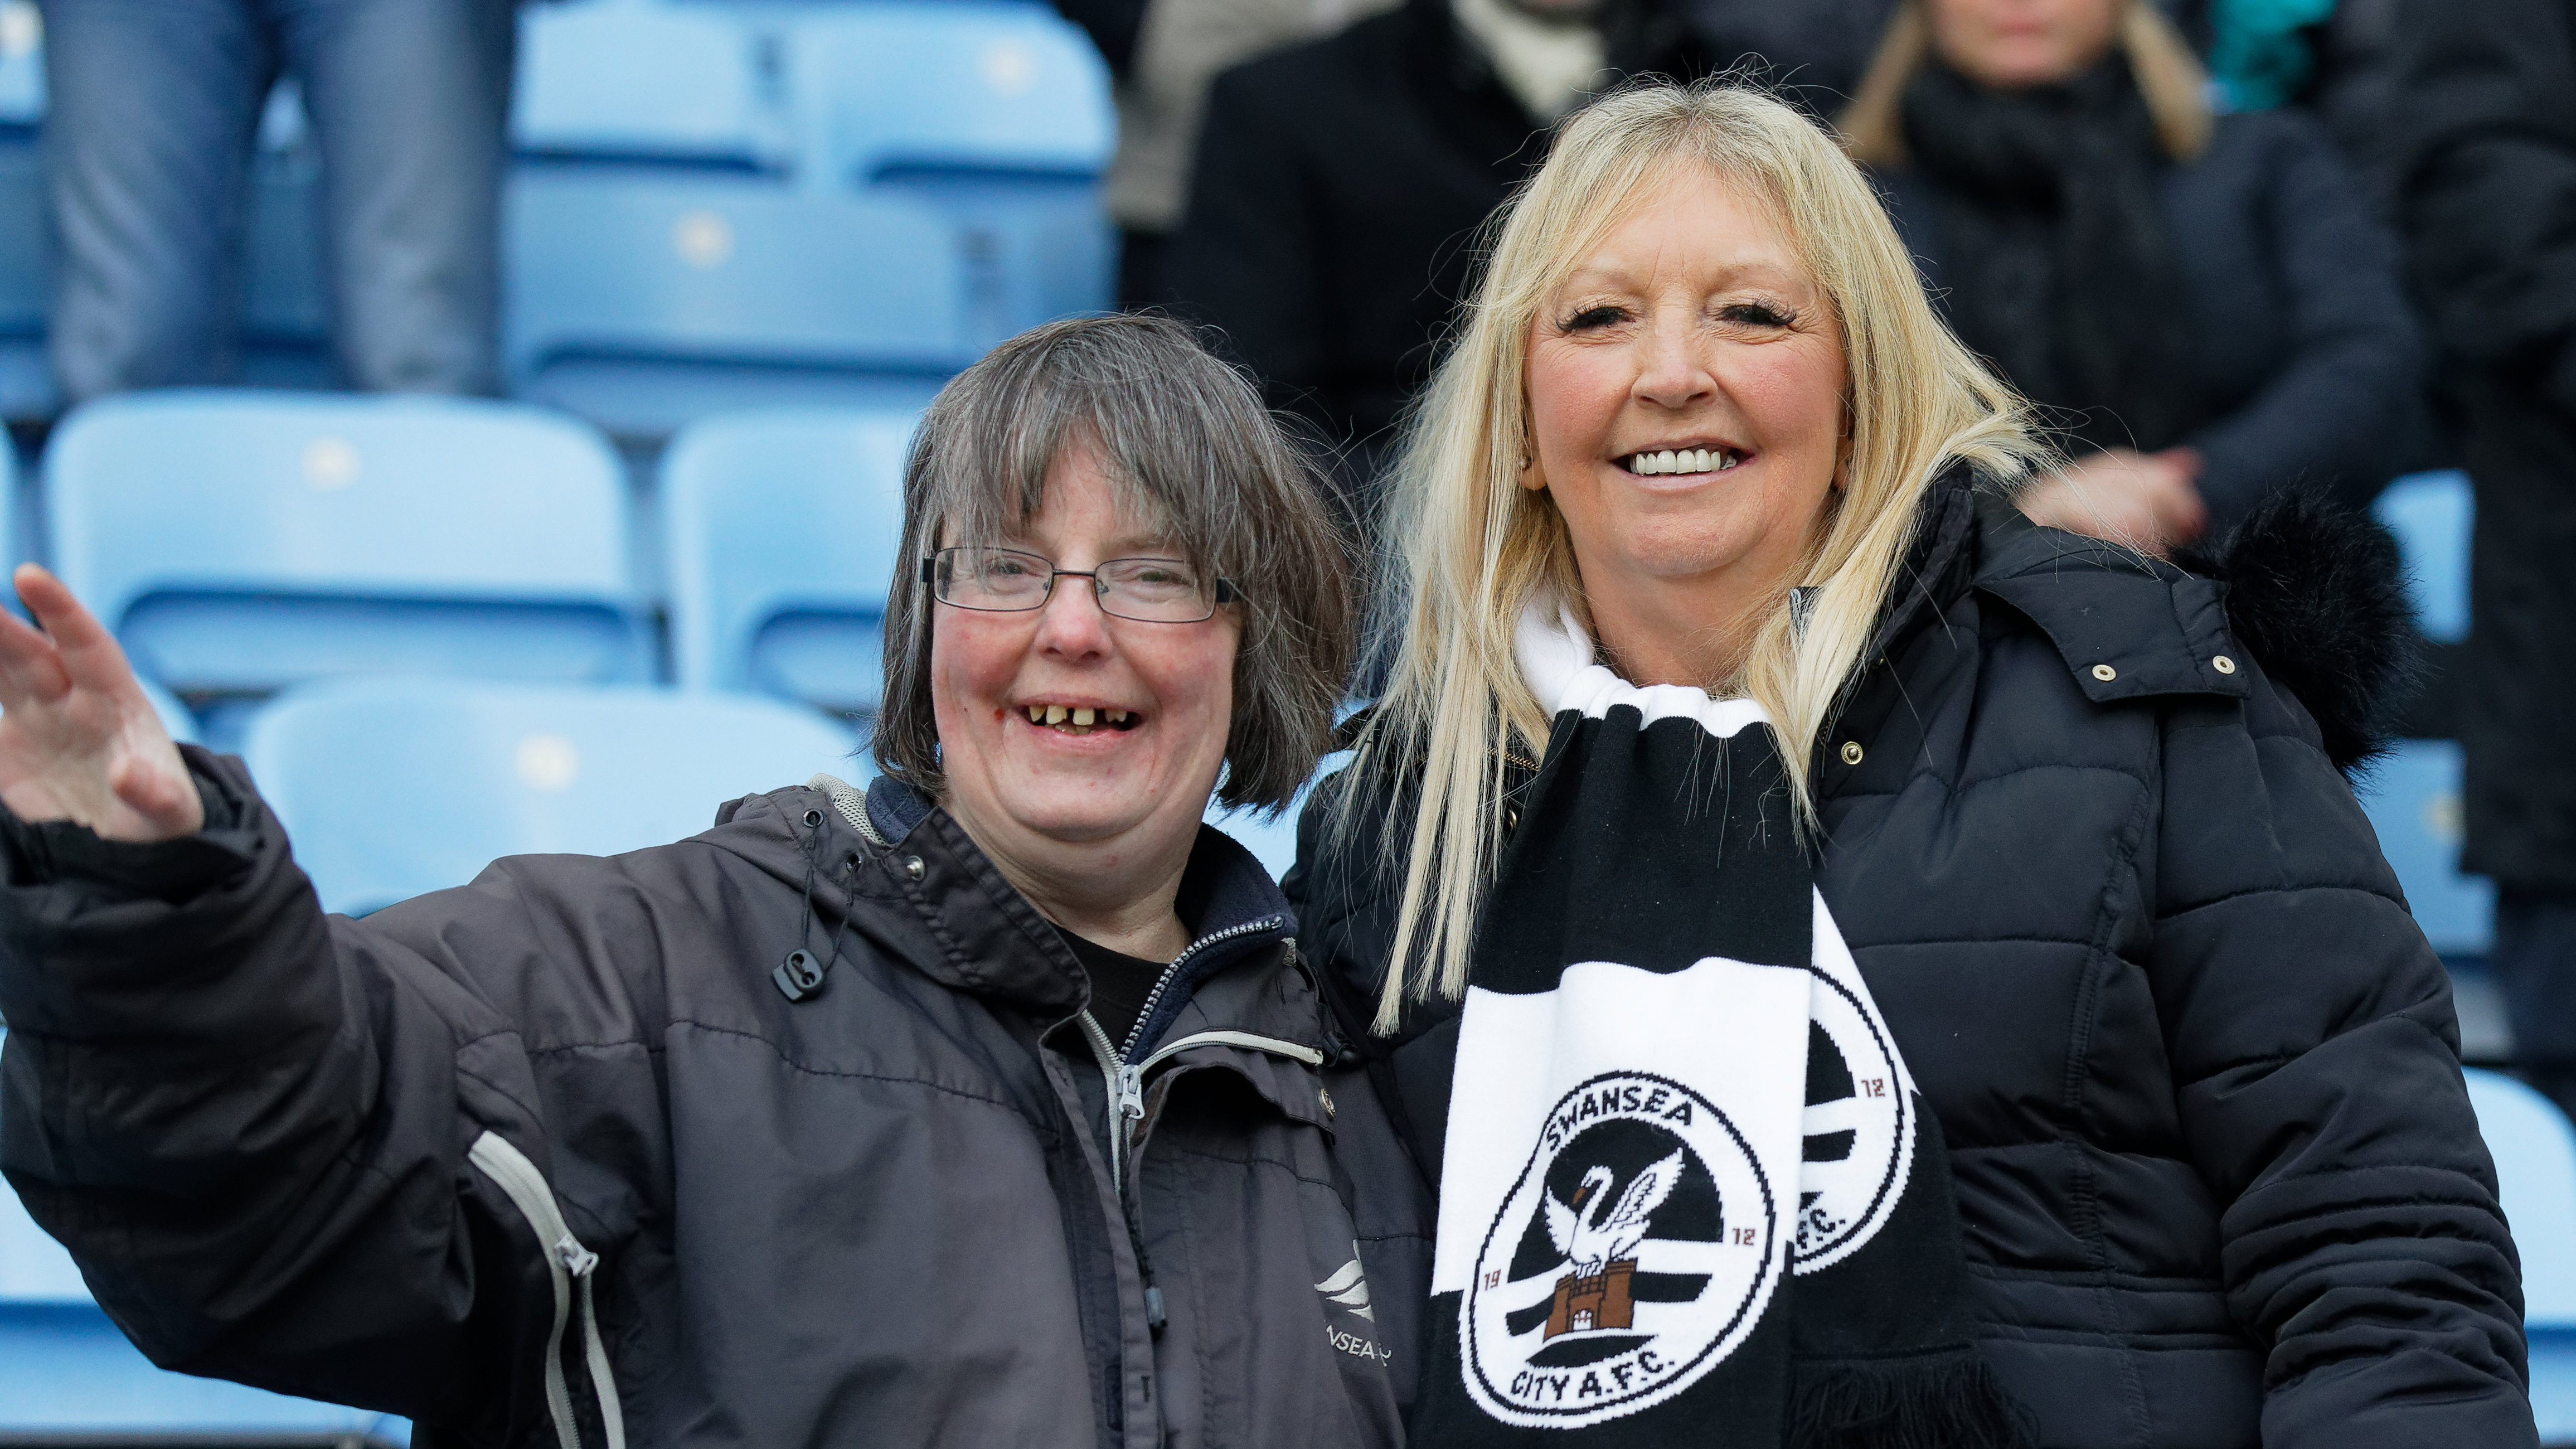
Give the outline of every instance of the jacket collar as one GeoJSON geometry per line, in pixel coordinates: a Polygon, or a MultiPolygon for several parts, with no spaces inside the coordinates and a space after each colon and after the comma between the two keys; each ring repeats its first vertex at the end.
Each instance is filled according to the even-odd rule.
{"type": "MultiPolygon", "coordinates": [[[[900,781],[881,776],[868,788],[868,821],[892,845],[881,854],[863,894],[892,890],[922,918],[938,951],[916,963],[942,984],[1019,1004],[1043,1016],[1069,1016],[1085,1002],[1087,987],[1081,968],[1057,929],[1005,880],[952,816],[900,781]]],[[[1175,905],[1192,942],[1163,988],[1137,1040],[1151,1044],[1187,1009],[1196,1005],[1200,1016],[1239,1014],[1257,998],[1197,1001],[1201,988],[1235,967],[1294,938],[1295,915],[1258,860],[1227,834],[1202,824],[1175,905]]],[[[1288,1013],[1299,1040],[1316,1035],[1312,1010],[1288,1013]]],[[[1280,1022],[1266,1022],[1271,1034],[1283,1034],[1280,1022]]]]}
{"type": "Polygon", "coordinates": [[[1867,658],[1882,661],[1897,643],[1973,590],[2021,612],[2053,642],[2079,688],[2097,704],[2171,694],[2247,695],[2244,651],[2228,628],[2224,586],[2119,546],[2030,523],[1998,487],[1978,482],[1965,464],[1952,464],[1928,490],[1903,573],[1905,585],[1884,618],[1867,658]]]}

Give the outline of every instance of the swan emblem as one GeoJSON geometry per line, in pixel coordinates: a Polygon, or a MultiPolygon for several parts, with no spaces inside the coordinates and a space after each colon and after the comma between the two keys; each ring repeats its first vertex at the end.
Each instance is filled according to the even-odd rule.
{"type": "Polygon", "coordinates": [[[1681,1175],[1685,1152],[1678,1150],[1640,1170],[1613,1204],[1605,1200],[1616,1176],[1608,1166],[1597,1164],[1587,1168],[1570,1202],[1560,1202],[1552,1193],[1540,1192],[1549,1236],[1579,1277],[1599,1277],[1611,1262],[1631,1258],[1647,1235],[1648,1218],[1669,1198],[1681,1175]]]}

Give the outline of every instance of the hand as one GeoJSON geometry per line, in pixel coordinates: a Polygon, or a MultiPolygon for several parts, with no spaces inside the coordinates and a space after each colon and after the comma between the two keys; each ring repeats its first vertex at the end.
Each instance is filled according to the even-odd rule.
{"type": "Polygon", "coordinates": [[[2195,487],[2203,462],[2193,448],[2173,448],[2151,455],[2120,447],[2092,454],[2032,484],[2016,499],[2023,512],[2037,523],[2126,544],[2160,556],[2198,537],[2207,524],[2207,511],[2195,487]]]}
{"type": "Polygon", "coordinates": [[[144,694],[116,641],[57,578],[30,563],[17,569],[12,581],[44,633],[0,610],[0,802],[26,822],[70,820],[111,841],[152,842],[193,834],[203,826],[203,801],[157,712],[144,694]]]}

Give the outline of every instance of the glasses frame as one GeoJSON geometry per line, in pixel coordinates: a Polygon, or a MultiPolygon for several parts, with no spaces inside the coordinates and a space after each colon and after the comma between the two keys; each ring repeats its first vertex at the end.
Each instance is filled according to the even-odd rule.
{"type": "Polygon", "coordinates": [[[1203,622],[1213,617],[1217,609],[1242,598],[1239,590],[1230,578],[1216,577],[1208,593],[1212,601],[1207,612],[1193,619],[1143,619],[1114,611],[1099,593],[1098,572],[1113,565],[1128,562],[1186,563],[1182,560],[1148,556],[1125,557],[1101,560],[1092,571],[1067,570],[1056,567],[1054,561],[1029,551],[994,545],[959,545],[937,550],[919,559],[918,577],[936,603],[977,612],[1029,613],[1043,609],[1052,599],[1054,584],[1063,577],[1092,579],[1095,603],[1106,616],[1133,622],[1163,624],[1185,624],[1203,622]],[[938,561],[942,556],[971,550],[986,550],[1011,554],[1045,563],[1050,571],[1044,589],[1034,603],[1018,607],[999,607],[962,604],[941,596],[937,579],[938,561]]]}

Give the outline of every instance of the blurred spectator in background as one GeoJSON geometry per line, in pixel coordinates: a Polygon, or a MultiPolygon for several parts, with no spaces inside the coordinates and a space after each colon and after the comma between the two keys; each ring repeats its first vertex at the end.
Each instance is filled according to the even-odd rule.
{"type": "Polygon", "coordinates": [[[1089,32],[1114,73],[1119,142],[1107,178],[1107,208],[1121,235],[1118,304],[1129,309],[1162,301],[1162,259],[1185,208],[1189,170],[1209,85],[1218,73],[1259,54],[1336,32],[1350,22],[1386,11],[1398,0],[1151,0],[1059,0],[1059,11],[1089,32]]]}
{"type": "Polygon", "coordinates": [[[2442,376],[2475,492],[2467,682],[2456,704],[2466,762],[2464,870],[2494,876],[2498,889],[2492,964],[2508,1006],[2518,1064],[2534,1084],[2576,1113],[2576,754],[2576,445],[2576,5],[2567,0],[2402,0],[2395,31],[2400,66],[2389,130],[2397,158],[2398,204],[2415,283],[2443,352],[2442,376]]]}
{"type": "Polygon", "coordinates": [[[345,382],[360,389],[484,393],[498,390],[498,216],[516,38],[513,0],[44,0],[47,175],[57,246],[49,348],[67,402],[134,388],[222,382],[233,372],[250,165],[266,96],[281,73],[295,76],[322,156],[322,220],[337,352],[345,382]]]}
{"type": "Polygon", "coordinates": [[[1172,241],[1168,286],[1183,310],[1223,330],[1225,344],[1263,380],[1272,404],[1303,414],[1343,455],[1339,475],[1346,506],[1364,522],[1371,511],[1365,497],[1402,407],[1425,378],[1468,276],[1475,229],[1545,153],[1549,126],[1581,97],[1632,73],[1697,75],[1707,64],[1679,12],[1657,0],[1405,0],[1403,7],[1326,39],[1254,61],[1220,76],[1211,91],[1184,222],[1172,241]]]}
{"type": "Polygon", "coordinates": [[[2074,465],[2025,494],[2024,508],[2042,522],[2162,549],[2226,529],[2275,487],[2324,484],[2360,505],[2399,469],[2399,452],[2419,436],[2422,345],[2402,292],[2398,251],[2323,131],[2306,115],[2282,109],[2212,117],[2204,69],[2148,0],[1906,0],[1842,123],[1853,155],[1878,171],[1899,225],[1959,335],[2061,422],[2074,465]]]}

